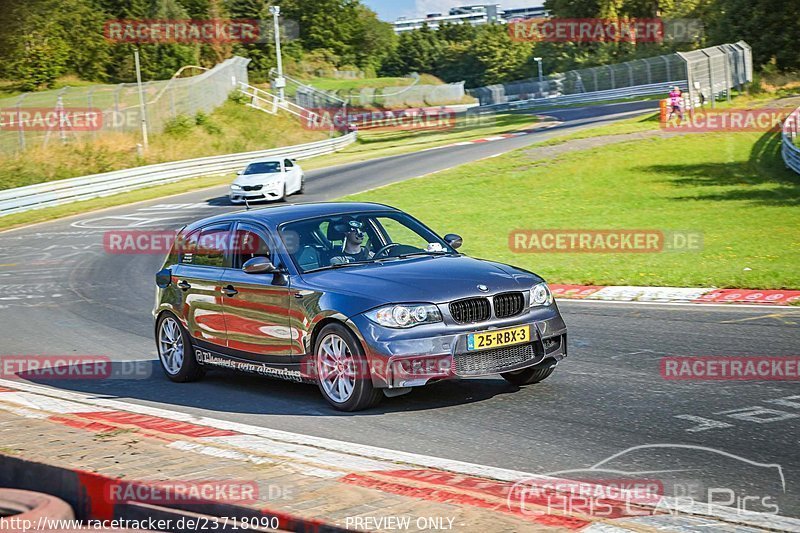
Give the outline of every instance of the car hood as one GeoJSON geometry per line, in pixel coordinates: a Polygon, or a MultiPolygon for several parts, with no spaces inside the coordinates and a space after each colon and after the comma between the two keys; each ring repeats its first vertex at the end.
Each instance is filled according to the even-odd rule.
{"type": "Polygon", "coordinates": [[[283,173],[281,172],[276,172],[274,173],[266,173],[243,175],[238,175],[232,184],[245,185],[262,184],[282,177],[283,173]]]}
{"type": "Polygon", "coordinates": [[[304,279],[313,289],[328,293],[332,292],[357,296],[375,306],[387,303],[412,302],[443,303],[466,297],[488,295],[509,291],[527,290],[542,280],[538,275],[513,266],[462,256],[428,256],[328,270],[304,274],[304,279]],[[478,285],[485,285],[489,291],[483,292],[478,289],[478,285]]]}

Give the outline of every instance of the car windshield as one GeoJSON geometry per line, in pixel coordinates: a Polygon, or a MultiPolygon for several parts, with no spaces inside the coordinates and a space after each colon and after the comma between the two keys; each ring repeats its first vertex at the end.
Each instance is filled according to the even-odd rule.
{"type": "Polygon", "coordinates": [[[281,171],[280,163],[276,161],[270,161],[268,162],[257,162],[249,164],[243,173],[245,175],[269,173],[276,173],[281,171]]]}
{"type": "Polygon", "coordinates": [[[356,212],[315,218],[286,224],[281,227],[280,233],[288,251],[298,269],[302,272],[382,261],[403,259],[411,256],[452,254],[457,253],[438,236],[408,214],[394,212],[384,213],[362,213],[356,212]]]}

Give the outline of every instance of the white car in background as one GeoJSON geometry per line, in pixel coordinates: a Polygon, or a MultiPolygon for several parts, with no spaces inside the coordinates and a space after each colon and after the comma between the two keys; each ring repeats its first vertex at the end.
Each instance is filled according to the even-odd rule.
{"type": "Polygon", "coordinates": [[[295,193],[303,194],[304,186],[304,174],[301,167],[293,160],[289,158],[271,158],[251,161],[244,170],[237,172],[237,177],[231,185],[229,196],[232,203],[241,203],[245,201],[274,200],[281,200],[295,193]]]}

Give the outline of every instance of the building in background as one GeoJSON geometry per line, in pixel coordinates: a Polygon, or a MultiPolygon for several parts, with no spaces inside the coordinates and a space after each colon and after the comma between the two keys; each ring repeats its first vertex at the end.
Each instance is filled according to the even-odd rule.
{"type": "Polygon", "coordinates": [[[428,13],[424,18],[401,18],[393,22],[395,34],[421,28],[425,24],[433,30],[438,29],[440,25],[447,23],[452,24],[468,23],[474,25],[481,25],[491,23],[504,23],[510,20],[528,18],[538,18],[547,16],[543,6],[535,6],[502,10],[498,4],[478,4],[474,5],[467,5],[451,8],[447,14],[437,13],[428,13]]]}

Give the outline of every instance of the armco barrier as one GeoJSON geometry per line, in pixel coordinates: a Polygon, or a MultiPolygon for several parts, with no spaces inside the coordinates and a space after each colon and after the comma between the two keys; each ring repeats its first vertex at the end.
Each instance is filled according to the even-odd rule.
{"type": "Polygon", "coordinates": [[[0,216],[109,195],[141,188],[195,177],[225,174],[238,170],[251,160],[265,157],[278,156],[301,159],[333,152],[353,143],[356,138],[355,132],[340,137],[304,144],[271,149],[157,164],[50,182],[0,191],[0,216]]]}
{"type": "Polygon", "coordinates": [[[787,167],[800,174],[800,147],[796,144],[796,140],[800,131],[800,108],[798,108],[785,119],[782,129],[782,156],[787,167]]]}
{"type": "Polygon", "coordinates": [[[632,98],[663,94],[667,94],[673,87],[678,86],[684,91],[688,88],[686,80],[637,86],[608,90],[558,96],[547,98],[539,98],[514,101],[506,103],[481,106],[479,111],[499,111],[514,110],[577,104],[588,104],[602,101],[632,98]]]}

